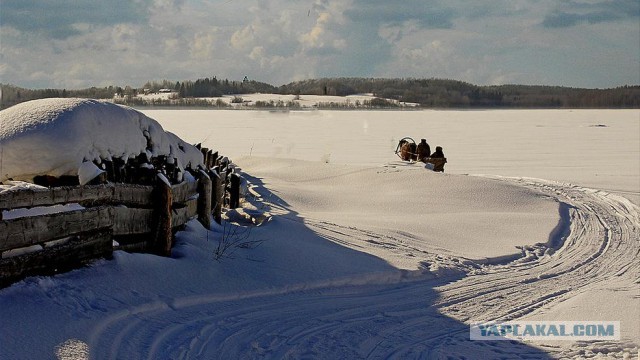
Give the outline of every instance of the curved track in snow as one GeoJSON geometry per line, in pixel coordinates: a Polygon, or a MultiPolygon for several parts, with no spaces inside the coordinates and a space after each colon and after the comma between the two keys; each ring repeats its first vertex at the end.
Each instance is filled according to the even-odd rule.
{"type": "MultiPolygon", "coordinates": [[[[95,327],[89,343],[93,357],[103,359],[138,358],[153,359],[270,358],[440,358],[464,356],[478,358],[535,358],[583,356],[586,348],[622,357],[623,352],[637,351],[637,344],[605,343],[575,343],[569,346],[540,348],[512,341],[486,342],[469,340],[468,321],[511,320],[523,318],[544,306],[548,307],[598,286],[631,288],[639,283],[640,221],[638,206],[625,199],[605,192],[545,180],[496,178],[500,181],[514,182],[557,198],[566,208],[570,223],[557,250],[542,245],[529,247],[522,258],[505,264],[471,266],[466,276],[449,283],[420,274],[400,272],[398,276],[359,286],[332,286],[307,284],[302,288],[265,291],[234,296],[206,295],[164,300],[129,308],[111,316],[95,327]]],[[[349,236],[342,228],[334,231],[349,236]]],[[[324,229],[332,224],[321,223],[324,229]]]]}
{"type": "MultiPolygon", "coordinates": [[[[606,284],[611,289],[624,287],[633,289],[639,283],[640,265],[638,258],[640,251],[640,218],[638,206],[624,198],[602,191],[537,179],[505,179],[550,194],[569,206],[570,224],[569,232],[558,250],[553,253],[545,248],[530,248],[525,257],[505,265],[485,267],[473,275],[439,289],[442,296],[436,304],[444,314],[450,315],[462,321],[477,320],[483,321],[494,320],[506,321],[522,318],[540,308],[570,298],[575,295],[606,284]]],[[[576,344],[553,355],[566,357],[583,356],[585,349],[591,348],[596,352],[611,353],[624,352],[625,345],[599,342],[594,344],[576,344]]],[[[435,349],[445,349],[453,339],[434,344],[435,349]]],[[[627,350],[635,348],[637,353],[637,344],[627,344],[627,350]]]]}

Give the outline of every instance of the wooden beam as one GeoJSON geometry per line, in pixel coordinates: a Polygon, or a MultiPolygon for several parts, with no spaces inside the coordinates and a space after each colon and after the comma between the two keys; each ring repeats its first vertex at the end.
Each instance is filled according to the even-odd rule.
{"type": "Polygon", "coordinates": [[[5,220],[0,221],[0,251],[4,251],[12,249],[30,246],[65,237],[85,232],[95,231],[96,229],[109,228],[113,226],[114,222],[113,208],[102,206],[101,207],[51,214],[5,220]]]}
{"type": "Polygon", "coordinates": [[[4,287],[27,276],[38,275],[50,275],[80,267],[95,259],[102,258],[110,258],[113,252],[112,241],[112,234],[111,229],[106,228],[84,234],[63,244],[53,246],[40,251],[4,259],[0,259],[0,288],[4,287]]]}
{"type": "Polygon", "coordinates": [[[189,220],[197,215],[197,199],[191,199],[185,203],[185,206],[171,209],[173,213],[172,216],[172,222],[171,224],[173,228],[186,224],[189,220]]]}
{"type": "MultiPolygon", "coordinates": [[[[122,250],[128,252],[147,253],[149,248],[149,243],[151,243],[147,240],[143,240],[143,241],[132,242],[126,243],[119,242],[119,245],[114,248],[114,250],[122,250]]],[[[116,239],[117,241],[122,239],[116,239]]]]}
{"type": "Polygon", "coordinates": [[[48,206],[60,204],[88,202],[109,203],[117,203],[129,205],[151,206],[152,199],[151,194],[153,187],[133,184],[108,184],[104,185],[95,185],[49,188],[45,189],[24,189],[13,191],[6,191],[0,194],[0,210],[7,210],[19,208],[28,208],[38,206],[48,206]]]}
{"type": "Polygon", "coordinates": [[[184,181],[181,183],[176,185],[172,185],[173,201],[174,204],[178,203],[183,203],[198,193],[198,182],[190,182],[184,181]]]}
{"type": "MultiPolygon", "coordinates": [[[[113,231],[115,236],[152,233],[154,224],[154,209],[143,209],[120,207],[114,207],[114,222],[113,231]]],[[[172,208],[172,212],[171,227],[174,228],[183,225],[192,218],[197,215],[197,199],[194,198],[183,202],[179,207],[175,202],[172,208]]]]}
{"type": "Polygon", "coordinates": [[[232,173],[230,180],[230,197],[229,204],[230,208],[236,208],[240,207],[240,186],[241,180],[240,176],[236,173],[232,173]]]}
{"type": "Polygon", "coordinates": [[[153,253],[162,256],[170,256],[173,237],[171,224],[172,222],[172,216],[171,205],[173,204],[171,186],[163,181],[158,180],[154,190],[156,194],[156,204],[154,210],[154,225],[152,235],[153,241],[151,248],[153,253]]]}
{"type": "Polygon", "coordinates": [[[114,215],[114,222],[113,229],[114,235],[126,235],[150,233],[152,232],[154,224],[154,209],[145,209],[121,207],[113,207],[114,215]]]}
{"type": "Polygon", "coordinates": [[[212,182],[207,173],[202,170],[199,171],[198,184],[198,219],[203,226],[207,229],[209,229],[211,225],[210,221],[211,209],[211,204],[212,182]]]}
{"type": "Polygon", "coordinates": [[[153,193],[154,187],[146,185],[126,184],[113,184],[114,190],[113,196],[110,200],[110,203],[115,204],[122,204],[130,206],[136,206],[151,207],[153,204],[153,193]]]}
{"type": "Polygon", "coordinates": [[[222,179],[220,177],[217,165],[211,170],[212,188],[212,209],[214,221],[219,224],[221,224],[221,219],[223,200],[224,191],[222,179]]]}
{"type": "Polygon", "coordinates": [[[209,149],[205,147],[202,147],[200,150],[203,156],[203,163],[205,166],[206,168],[208,161],[209,149]]]}
{"type": "Polygon", "coordinates": [[[79,202],[85,200],[105,200],[113,197],[113,187],[105,185],[95,185],[91,186],[84,186],[64,187],[40,189],[24,189],[12,191],[6,191],[0,194],[0,209],[10,210],[10,209],[40,206],[46,206],[59,204],[79,202]]]}
{"type": "Polygon", "coordinates": [[[218,158],[219,156],[218,151],[214,151],[211,156],[211,164],[213,164],[209,167],[212,168],[218,165],[218,158]]]}

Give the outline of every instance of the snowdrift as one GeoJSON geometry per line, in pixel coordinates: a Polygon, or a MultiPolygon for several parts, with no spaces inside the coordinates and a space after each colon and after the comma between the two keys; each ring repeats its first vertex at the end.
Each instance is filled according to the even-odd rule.
{"type": "Polygon", "coordinates": [[[339,242],[344,246],[371,254],[384,259],[397,268],[411,270],[419,269],[429,262],[433,270],[441,265],[441,259],[431,259],[432,254],[470,259],[476,262],[500,262],[522,255],[524,246],[553,241],[552,229],[563,226],[568,220],[560,218],[560,203],[537,192],[486,178],[435,173],[424,168],[424,163],[393,162],[382,166],[364,166],[329,164],[277,158],[245,157],[236,160],[245,172],[245,177],[254,183],[262,182],[264,187],[277,194],[311,227],[329,239],[335,237],[334,231],[326,230],[337,226],[341,234],[347,236],[339,242]]]}
{"type": "Polygon", "coordinates": [[[164,130],[158,122],[131,108],[97,100],[52,98],[25,102],[4,110],[0,112],[0,182],[10,179],[30,181],[37,175],[61,176],[65,175],[78,176],[84,161],[91,161],[99,164],[104,160],[119,158],[125,161],[144,153],[149,158],[166,155],[168,159],[177,159],[179,170],[189,167],[195,168],[202,163],[202,155],[198,149],[182,140],[177,136],[164,130]]]}

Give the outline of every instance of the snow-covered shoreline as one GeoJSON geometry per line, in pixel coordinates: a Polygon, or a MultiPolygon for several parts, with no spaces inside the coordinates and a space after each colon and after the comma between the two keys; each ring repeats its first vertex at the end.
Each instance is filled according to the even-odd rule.
{"type": "MultiPolygon", "coordinates": [[[[246,110],[263,110],[286,111],[290,110],[301,111],[316,110],[320,108],[327,108],[361,110],[369,108],[376,108],[370,102],[381,99],[371,93],[365,94],[357,94],[345,96],[319,95],[306,95],[255,93],[225,95],[217,97],[206,97],[181,99],[177,92],[164,93],[139,94],[133,98],[124,100],[117,97],[112,100],[117,103],[129,101],[143,107],[164,106],[170,108],[179,108],[183,101],[191,102],[196,99],[197,104],[190,104],[191,108],[199,106],[206,106],[211,110],[218,108],[223,109],[246,110]]],[[[391,110],[406,110],[419,109],[419,103],[403,102],[391,99],[382,99],[391,110]]]]}

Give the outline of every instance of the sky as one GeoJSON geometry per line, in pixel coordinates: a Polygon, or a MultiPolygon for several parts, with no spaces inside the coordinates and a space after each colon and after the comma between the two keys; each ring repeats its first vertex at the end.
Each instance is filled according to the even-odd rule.
{"type": "Polygon", "coordinates": [[[92,86],[142,86],[149,80],[182,81],[214,76],[220,79],[241,80],[245,77],[277,86],[299,80],[326,77],[445,78],[481,85],[519,84],[601,88],[640,84],[640,0],[482,0],[472,1],[450,0],[214,0],[0,0],[0,83],[30,88],[84,88],[92,86]]]}

